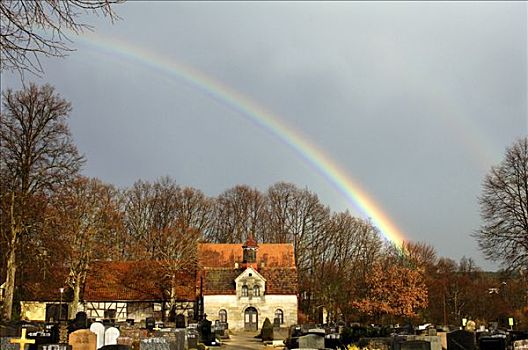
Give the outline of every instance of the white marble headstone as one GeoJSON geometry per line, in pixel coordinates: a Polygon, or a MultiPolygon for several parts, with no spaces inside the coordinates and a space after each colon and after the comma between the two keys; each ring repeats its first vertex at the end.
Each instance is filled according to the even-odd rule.
{"type": "Polygon", "coordinates": [[[105,337],[105,345],[116,345],[117,343],[117,339],[120,335],[120,331],[116,328],[115,327],[111,327],[107,329],[106,328],[105,337]]]}
{"type": "Polygon", "coordinates": [[[93,322],[90,327],[90,331],[91,331],[96,334],[97,338],[97,349],[98,349],[105,345],[105,328],[103,324],[99,322],[93,322]]]}

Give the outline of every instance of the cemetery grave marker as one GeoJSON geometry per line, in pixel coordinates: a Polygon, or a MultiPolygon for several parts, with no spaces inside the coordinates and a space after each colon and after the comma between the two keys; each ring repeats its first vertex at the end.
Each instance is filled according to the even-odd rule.
{"type": "Polygon", "coordinates": [[[99,322],[93,322],[90,327],[90,331],[91,331],[96,334],[97,340],[97,349],[99,349],[103,346],[105,345],[105,328],[103,324],[99,322]]]}
{"type": "Polygon", "coordinates": [[[513,342],[513,349],[516,350],[528,350],[528,340],[518,340],[513,342]]]}
{"type": "Polygon", "coordinates": [[[10,342],[11,338],[9,337],[0,337],[0,349],[5,350],[19,350],[19,346],[10,342]]]}
{"type": "Polygon", "coordinates": [[[104,343],[106,345],[117,345],[117,339],[120,335],[120,331],[116,328],[115,327],[111,327],[105,330],[104,343]]]}
{"type": "Polygon", "coordinates": [[[431,348],[431,343],[427,341],[423,340],[409,340],[401,343],[401,345],[400,349],[403,350],[430,350],[431,348]]]}
{"type": "Polygon", "coordinates": [[[27,334],[28,338],[35,340],[35,343],[29,345],[29,350],[38,350],[39,346],[42,345],[50,344],[54,343],[51,331],[33,331],[35,332],[30,332],[27,334]]]}
{"type": "Polygon", "coordinates": [[[325,337],[318,334],[308,334],[303,336],[299,337],[298,341],[299,345],[299,348],[304,349],[302,348],[311,349],[325,349],[325,337]]]}
{"type": "Polygon", "coordinates": [[[26,338],[26,334],[27,330],[26,328],[22,328],[22,333],[20,338],[12,338],[10,341],[10,343],[14,344],[18,344],[20,350],[24,350],[26,344],[35,344],[35,340],[26,338]]]}
{"type": "Polygon", "coordinates": [[[506,348],[506,339],[503,337],[494,337],[484,336],[479,339],[479,349],[482,350],[505,350],[506,348]]]}
{"type": "Polygon", "coordinates": [[[39,350],[72,350],[72,349],[71,345],[67,344],[48,344],[44,345],[40,345],[39,347],[39,350]]]}
{"type": "Polygon", "coordinates": [[[457,330],[447,334],[447,350],[476,350],[476,340],[475,333],[462,330],[457,330]]]}
{"type": "Polygon", "coordinates": [[[97,350],[97,338],[96,334],[87,329],[81,329],[76,331],[75,331],[69,335],[69,343],[72,347],[72,350],[97,350]]]}

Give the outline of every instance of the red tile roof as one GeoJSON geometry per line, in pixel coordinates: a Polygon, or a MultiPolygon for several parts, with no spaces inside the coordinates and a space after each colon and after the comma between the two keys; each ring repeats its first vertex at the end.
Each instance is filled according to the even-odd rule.
{"type": "MultiPolygon", "coordinates": [[[[87,301],[159,301],[168,299],[167,292],[170,285],[159,262],[155,261],[98,261],[93,263],[87,276],[83,298],[87,301]]],[[[182,273],[179,274],[176,289],[177,300],[195,300],[195,273],[182,273]]]]}
{"type": "MultiPolygon", "coordinates": [[[[235,269],[229,268],[212,268],[203,270],[203,295],[236,295],[236,290],[235,279],[245,270],[240,268],[235,269]]],[[[273,267],[271,268],[259,268],[258,271],[266,280],[266,294],[285,295],[298,293],[297,273],[296,268],[273,267]]]]}
{"type": "MultiPolygon", "coordinates": [[[[236,263],[241,264],[243,256],[242,244],[224,244],[202,243],[198,247],[198,254],[201,268],[234,268],[236,263]]],[[[257,255],[257,265],[268,267],[283,267],[294,268],[295,264],[293,244],[262,244],[258,246],[257,255]]]]}

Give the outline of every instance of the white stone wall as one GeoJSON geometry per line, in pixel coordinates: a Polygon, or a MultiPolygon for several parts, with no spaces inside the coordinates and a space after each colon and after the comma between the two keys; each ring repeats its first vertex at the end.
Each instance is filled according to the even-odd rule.
{"type": "Polygon", "coordinates": [[[297,324],[297,295],[265,295],[261,297],[241,297],[234,295],[210,295],[204,297],[204,309],[208,319],[212,321],[219,319],[218,313],[221,309],[225,309],[227,313],[229,328],[233,330],[240,330],[244,329],[244,312],[247,307],[254,307],[258,312],[258,328],[260,329],[266,317],[273,323],[276,309],[282,309],[284,316],[284,322],[281,327],[286,327],[297,324]]]}
{"type": "Polygon", "coordinates": [[[37,321],[45,321],[46,315],[46,302],[28,301],[21,301],[21,318],[26,320],[37,321]]]}

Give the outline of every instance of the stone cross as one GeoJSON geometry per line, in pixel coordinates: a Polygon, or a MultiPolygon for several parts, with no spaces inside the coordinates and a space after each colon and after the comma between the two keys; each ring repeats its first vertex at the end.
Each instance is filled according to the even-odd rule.
{"type": "Polygon", "coordinates": [[[27,329],[26,328],[22,328],[22,333],[21,338],[18,339],[14,338],[10,340],[10,343],[17,344],[19,344],[20,350],[24,350],[26,344],[35,344],[35,340],[33,339],[27,339],[26,336],[27,329]]]}

